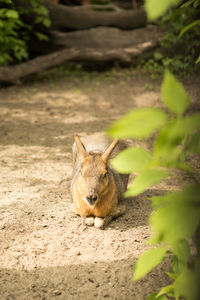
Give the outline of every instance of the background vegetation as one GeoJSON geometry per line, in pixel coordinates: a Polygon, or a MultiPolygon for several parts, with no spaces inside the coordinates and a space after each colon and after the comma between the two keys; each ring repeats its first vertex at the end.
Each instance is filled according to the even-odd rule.
{"type": "Polygon", "coordinates": [[[195,1],[187,1],[177,7],[173,8],[169,8],[165,14],[159,18],[157,22],[159,26],[164,32],[164,37],[161,43],[161,48],[154,53],[154,57],[147,61],[141,61],[141,65],[153,73],[153,77],[156,78],[161,74],[162,74],[164,69],[168,68],[174,73],[188,76],[198,71],[199,67],[197,64],[199,58],[200,40],[200,35],[198,15],[200,7],[199,8],[200,1],[195,1]]]}
{"type": "MultiPolygon", "coordinates": [[[[141,60],[139,66],[153,73],[152,77],[156,79],[163,72],[166,67],[178,74],[189,75],[199,70],[199,66],[195,63],[198,61],[200,44],[200,36],[198,15],[200,8],[200,0],[190,0],[182,2],[175,8],[171,8],[162,1],[161,11],[166,8],[168,9],[162,17],[159,12],[149,16],[151,22],[156,16],[160,17],[156,23],[164,31],[164,38],[161,43],[161,47],[156,51],[151,59],[147,60],[141,60]]],[[[6,65],[15,64],[26,61],[32,57],[29,45],[31,39],[34,38],[41,40],[48,40],[48,38],[44,33],[44,27],[49,27],[51,24],[48,11],[42,0],[28,0],[26,6],[17,4],[12,0],[0,0],[0,65],[4,66],[6,65]],[[34,16],[32,25],[26,16],[30,15],[34,16]]],[[[95,0],[90,3],[101,5],[108,4],[110,1],[100,0],[95,0]]],[[[142,6],[142,1],[137,1],[138,6],[142,6]]],[[[146,6],[148,10],[148,4],[152,1],[147,1],[146,6]]],[[[179,4],[180,1],[173,1],[179,4]]]]}
{"type": "Polygon", "coordinates": [[[13,0],[1,0],[0,3],[0,65],[5,66],[5,65],[14,64],[24,61],[28,60],[30,56],[29,49],[28,45],[30,40],[33,36],[40,40],[46,40],[47,36],[40,32],[39,26],[44,26],[49,27],[51,23],[48,15],[48,11],[44,5],[42,4],[43,0],[27,0],[28,7],[21,6],[17,6],[13,0]],[[26,21],[25,17],[31,13],[35,14],[34,21],[32,25],[26,21]]]}

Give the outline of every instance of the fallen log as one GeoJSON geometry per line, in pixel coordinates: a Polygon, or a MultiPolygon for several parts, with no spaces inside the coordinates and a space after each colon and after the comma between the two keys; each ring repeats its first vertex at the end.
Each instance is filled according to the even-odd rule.
{"type": "Polygon", "coordinates": [[[100,11],[92,10],[91,5],[77,6],[68,6],[60,4],[56,4],[49,1],[45,1],[45,5],[49,11],[52,24],[51,29],[65,31],[69,30],[86,29],[98,26],[112,26],[117,27],[123,29],[132,29],[142,27],[146,25],[147,21],[145,10],[141,8],[137,10],[129,10],[119,9],[112,11],[100,11]]]}
{"type": "Polygon", "coordinates": [[[51,31],[51,43],[49,46],[53,45],[60,49],[62,47],[67,48],[73,48],[82,49],[86,48],[103,49],[114,49],[132,47],[137,46],[137,44],[146,42],[147,41],[158,41],[161,36],[161,31],[157,27],[153,25],[149,25],[149,26],[135,30],[121,30],[117,28],[105,27],[99,27],[93,28],[86,30],[79,30],[71,32],[67,32],[51,31]]]}
{"type": "Polygon", "coordinates": [[[29,75],[35,74],[43,71],[51,67],[55,67],[68,61],[95,62],[108,62],[117,61],[125,63],[129,63],[131,62],[140,55],[152,50],[158,45],[158,40],[156,41],[147,41],[142,43],[138,43],[137,46],[127,48],[119,49],[91,49],[93,48],[77,49],[73,48],[60,50],[53,53],[38,57],[21,64],[13,66],[5,67],[0,67],[0,82],[5,83],[16,83],[20,79],[29,75]]]}
{"type": "Polygon", "coordinates": [[[113,49],[133,47],[139,43],[142,43],[146,41],[157,41],[161,35],[161,31],[157,27],[153,25],[148,26],[143,28],[139,28],[134,30],[120,30],[119,28],[105,27],[98,27],[85,30],[78,30],[70,32],[64,32],[56,31],[52,30],[49,32],[51,37],[49,42],[39,41],[32,39],[29,44],[30,52],[37,56],[48,54],[60,50],[64,48],[71,48],[82,49],[86,48],[103,49],[113,49]]]}

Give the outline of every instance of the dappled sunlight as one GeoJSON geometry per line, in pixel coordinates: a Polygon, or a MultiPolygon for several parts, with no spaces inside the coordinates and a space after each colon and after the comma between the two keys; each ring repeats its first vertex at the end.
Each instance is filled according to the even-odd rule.
{"type": "MultiPolygon", "coordinates": [[[[134,250],[134,257],[137,258],[144,250],[149,248],[145,245],[146,237],[140,233],[146,231],[146,226],[141,226],[129,229],[123,233],[117,230],[109,229],[106,231],[99,231],[94,228],[88,228],[85,232],[78,226],[79,222],[71,212],[66,219],[64,214],[58,218],[50,205],[49,207],[51,223],[47,223],[41,216],[41,211],[30,232],[31,215],[30,217],[29,224],[18,220],[14,222],[14,220],[8,221],[6,225],[8,230],[13,229],[14,232],[19,231],[18,236],[8,234],[9,238],[7,242],[7,247],[1,255],[1,268],[8,268],[32,270],[36,267],[49,267],[64,266],[74,264],[79,264],[99,262],[103,261],[108,262],[131,258],[134,250]],[[90,238],[91,234],[94,235],[92,241],[90,238]],[[14,238],[13,242],[9,241],[14,238]],[[76,226],[73,222],[77,222],[76,226]]],[[[29,221],[27,216],[26,221],[29,221]]]]}
{"type": "MultiPolygon", "coordinates": [[[[126,214],[112,221],[104,231],[91,227],[83,230],[81,218],[75,214],[70,195],[70,183],[72,171],[72,147],[74,133],[78,133],[82,136],[103,131],[115,120],[132,109],[141,106],[160,107],[159,94],[159,83],[153,82],[148,78],[135,75],[125,80],[125,76],[108,82],[105,77],[100,81],[95,77],[90,80],[80,81],[75,84],[59,79],[54,88],[47,82],[30,83],[26,85],[9,87],[2,89],[0,97],[0,158],[1,177],[0,198],[0,230],[1,248],[0,253],[1,279],[13,284],[9,288],[15,294],[16,289],[21,286],[18,299],[24,299],[22,291],[27,292],[30,297],[37,295],[39,299],[51,299],[57,292],[64,299],[68,299],[66,295],[72,290],[71,299],[75,299],[70,283],[77,284],[79,296],[81,293],[80,285],[87,283],[94,287],[99,286],[100,292],[103,298],[105,289],[112,295],[119,286],[124,299],[132,299],[143,300],[147,291],[160,286],[159,280],[164,282],[165,278],[159,271],[133,286],[132,280],[132,267],[138,257],[149,247],[146,242],[150,235],[150,229],[148,225],[148,218],[151,212],[150,203],[147,199],[153,196],[162,194],[169,190],[176,190],[180,185],[179,178],[169,177],[168,181],[162,182],[136,197],[125,199],[124,203],[127,207],[126,214]],[[36,293],[39,285],[41,295],[36,293]],[[48,288],[48,292],[41,292],[48,288]]],[[[141,141],[132,141],[131,144],[152,151],[152,139],[141,141]]],[[[90,298],[94,300],[96,288],[90,288],[90,298]]]]}
{"type": "Polygon", "coordinates": [[[135,95],[132,96],[133,102],[134,102],[134,106],[139,107],[161,107],[163,106],[160,100],[160,94],[159,92],[151,91],[146,91],[148,92],[139,93],[135,95]]]}

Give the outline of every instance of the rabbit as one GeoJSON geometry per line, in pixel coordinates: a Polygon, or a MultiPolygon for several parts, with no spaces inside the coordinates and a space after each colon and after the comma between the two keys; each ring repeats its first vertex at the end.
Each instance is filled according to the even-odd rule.
{"type": "Polygon", "coordinates": [[[127,145],[125,141],[119,141],[115,139],[110,143],[108,138],[101,134],[96,134],[82,138],[81,138],[76,134],[74,137],[75,141],[73,145],[73,171],[70,191],[71,189],[71,195],[76,213],[82,217],[83,223],[85,225],[94,225],[95,227],[103,229],[110,223],[112,219],[120,216],[126,212],[126,205],[118,205],[119,200],[123,199],[123,194],[127,187],[129,175],[127,174],[120,174],[113,169],[108,163],[109,159],[114,157],[123,149],[127,148],[127,145]]]}

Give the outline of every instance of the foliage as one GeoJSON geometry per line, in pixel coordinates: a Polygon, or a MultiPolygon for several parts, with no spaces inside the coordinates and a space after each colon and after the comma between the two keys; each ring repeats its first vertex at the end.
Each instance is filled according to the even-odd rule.
{"type": "Polygon", "coordinates": [[[48,16],[48,11],[42,3],[42,0],[28,0],[28,8],[21,6],[17,6],[13,0],[1,0],[0,5],[0,65],[7,65],[13,63],[20,62],[29,59],[28,47],[28,43],[32,36],[35,35],[37,39],[42,40],[47,39],[47,36],[37,30],[37,24],[39,24],[47,27],[50,26],[50,20],[48,16]],[[24,21],[24,17],[30,14],[31,12],[36,16],[32,25],[29,24],[24,21]]]}
{"type": "MultiPolygon", "coordinates": [[[[177,168],[195,177],[193,168],[187,163],[191,153],[197,156],[200,152],[200,113],[195,113],[192,115],[184,115],[190,104],[189,97],[180,82],[167,70],[162,84],[161,91],[163,102],[166,106],[166,110],[145,108],[136,109],[126,115],[120,120],[116,121],[108,130],[111,137],[124,138],[130,137],[138,139],[148,138],[153,134],[155,136],[152,153],[142,148],[137,147],[133,147],[123,151],[115,158],[111,161],[114,168],[122,173],[127,173],[134,172],[138,173],[126,193],[126,196],[134,196],[143,192],[156,183],[168,177],[169,173],[173,174],[177,168]]],[[[200,231],[200,185],[195,178],[194,183],[191,183],[182,190],[151,198],[153,211],[149,219],[154,234],[148,242],[157,248],[150,249],[139,258],[134,268],[134,280],[138,280],[145,275],[168,256],[171,258],[171,270],[167,273],[173,283],[162,288],[159,293],[150,295],[147,299],[167,299],[166,295],[179,300],[181,296],[188,300],[198,300],[198,283],[200,268],[200,236],[195,234],[200,231]],[[197,251],[196,258],[191,259],[191,246],[190,239],[196,237],[195,244],[197,251]]]]}
{"type": "Polygon", "coordinates": [[[165,13],[167,9],[173,5],[177,5],[181,0],[167,0],[163,1],[151,0],[146,0],[145,5],[146,11],[148,11],[148,19],[152,21],[153,20],[157,18],[165,13]]]}
{"type": "MultiPolygon", "coordinates": [[[[165,33],[164,38],[161,43],[161,50],[155,53],[153,59],[141,62],[142,66],[153,73],[153,77],[157,77],[166,68],[170,69],[174,73],[186,75],[196,72],[198,68],[197,64],[199,55],[200,39],[199,21],[196,16],[200,1],[198,0],[190,0],[192,1],[187,1],[182,5],[172,9],[168,9],[164,16],[158,20],[158,24],[165,33]]],[[[166,10],[170,5],[171,1],[175,4],[180,1],[171,0],[169,1],[162,1],[150,0],[146,2],[146,8],[151,10],[148,13],[151,19],[159,16],[162,11],[154,3],[160,3],[162,8],[166,10]],[[166,6],[162,4],[166,2],[166,6]]]]}

